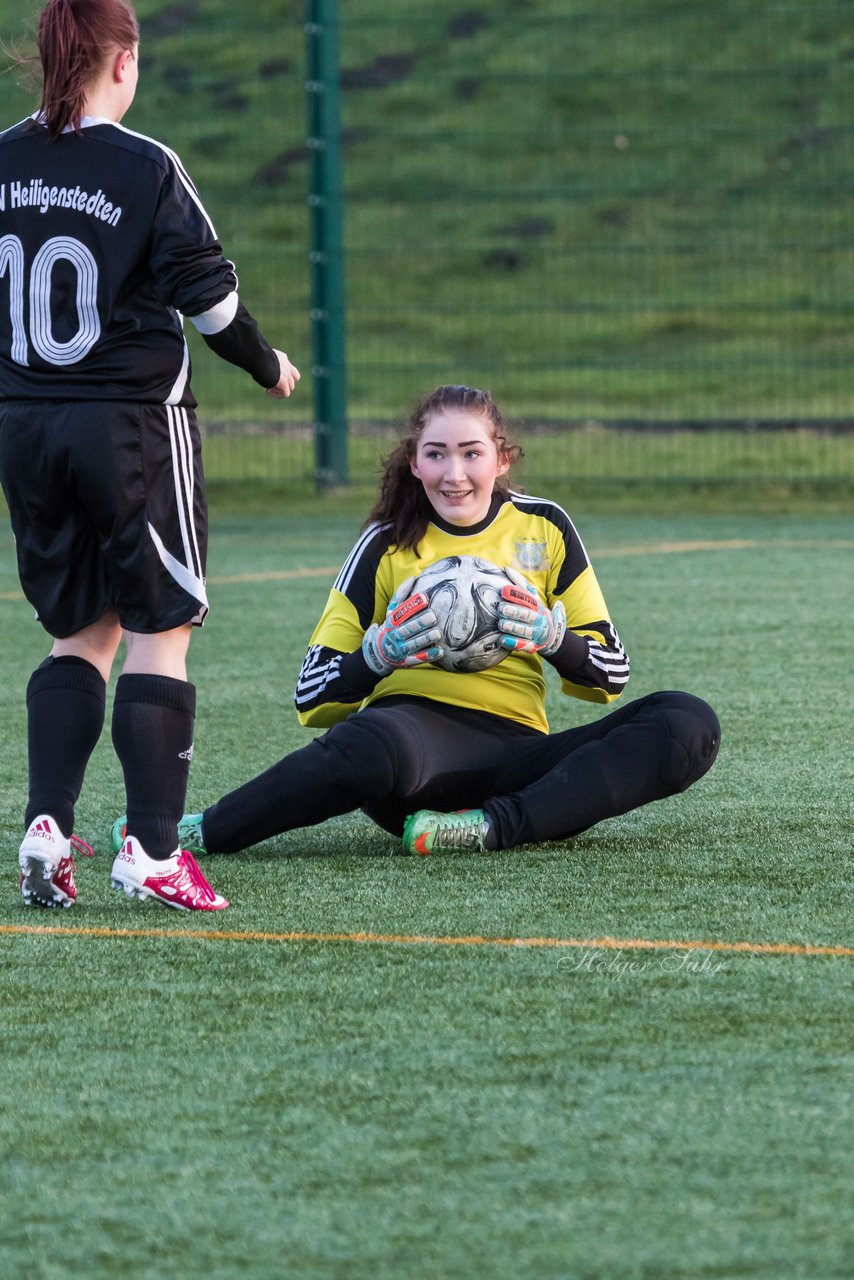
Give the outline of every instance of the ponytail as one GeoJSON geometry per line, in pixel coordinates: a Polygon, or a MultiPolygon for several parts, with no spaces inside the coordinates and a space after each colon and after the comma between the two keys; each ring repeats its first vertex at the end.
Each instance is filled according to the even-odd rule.
{"type": "Polygon", "coordinates": [[[128,0],[49,0],[42,13],[39,25],[38,43],[43,75],[40,115],[51,137],[56,138],[68,128],[78,130],[84,113],[87,92],[113,50],[133,49],[139,40],[139,26],[134,12],[128,0]]]}

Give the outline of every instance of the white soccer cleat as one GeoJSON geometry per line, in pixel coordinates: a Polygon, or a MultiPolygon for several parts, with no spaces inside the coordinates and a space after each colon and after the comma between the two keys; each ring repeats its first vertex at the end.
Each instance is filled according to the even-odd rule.
{"type": "Polygon", "coordinates": [[[228,901],[214,891],[189,851],[178,849],[169,859],[153,860],[134,837],[127,835],[114,861],[111,874],[112,887],[124,891],[127,896],[142,899],[152,897],[165,905],[181,910],[217,911],[228,907],[228,901]]]}
{"type": "Polygon", "coordinates": [[[44,813],[33,820],[19,849],[20,889],[26,906],[58,907],[70,908],[77,899],[75,876],[76,866],[71,851],[72,846],[91,857],[93,851],[84,841],[73,835],[69,838],[64,837],[54,819],[44,813]]]}

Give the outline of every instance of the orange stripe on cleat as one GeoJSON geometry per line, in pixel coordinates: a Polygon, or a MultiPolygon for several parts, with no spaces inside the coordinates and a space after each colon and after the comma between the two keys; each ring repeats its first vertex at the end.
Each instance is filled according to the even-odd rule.
{"type": "Polygon", "coordinates": [[[416,838],[414,845],[415,850],[423,857],[431,855],[431,849],[426,845],[427,838],[427,834],[425,833],[416,838]]]}

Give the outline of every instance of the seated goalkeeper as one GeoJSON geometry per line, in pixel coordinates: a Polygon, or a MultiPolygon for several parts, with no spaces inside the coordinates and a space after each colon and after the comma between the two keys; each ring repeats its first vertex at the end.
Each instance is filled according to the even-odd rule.
{"type": "Polygon", "coordinates": [[[550,735],[545,710],[544,664],[555,668],[565,695],[604,705],[620,697],[629,678],[629,664],[581,540],[567,514],[554,502],[513,492],[506,477],[522,451],[509,441],[501,415],[488,391],[443,385],[420,403],[385,467],[379,498],[334,584],[310,642],[295,692],[299,722],[329,730],[199,814],[185,816],[178,831],[183,844],[195,853],[232,853],[281,833],[360,808],[383,829],[403,838],[405,851],[424,855],[455,850],[503,850],[525,843],[567,839],[606,819],[685,790],[709,771],[718,750],[720,728],[714,711],[700,698],[681,692],[655,692],[589,723],[550,735]],[[460,672],[441,669],[443,634],[426,597],[410,591],[418,573],[440,558],[470,554],[512,570],[499,610],[500,640],[507,658],[486,670],[460,672]]]}

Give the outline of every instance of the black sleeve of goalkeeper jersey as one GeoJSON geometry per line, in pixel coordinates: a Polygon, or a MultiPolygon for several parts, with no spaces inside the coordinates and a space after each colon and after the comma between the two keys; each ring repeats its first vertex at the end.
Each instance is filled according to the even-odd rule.
{"type": "Polygon", "coordinates": [[[587,637],[579,635],[571,629],[567,629],[560,647],[552,656],[546,659],[558,672],[561,677],[567,677],[577,672],[587,664],[589,653],[587,637]]]}
{"type": "Polygon", "coordinates": [[[202,334],[203,338],[208,347],[223,359],[240,367],[250,374],[257,383],[266,389],[273,387],[279,382],[280,370],[278,357],[259,331],[257,323],[242,303],[238,302],[237,309],[233,319],[225,328],[214,334],[202,334]]]}
{"type": "Polygon", "coordinates": [[[297,680],[295,703],[298,712],[307,712],[319,706],[330,702],[343,704],[358,703],[370,694],[382,678],[368,666],[361,649],[349,654],[319,645],[310,645],[297,680]]]}
{"type": "Polygon", "coordinates": [[[600,620],[585,624],[585,628],[597,632],[601,639],[582,636],[569,629],[558,652],[547,660],[555,667],[562,679],[584,687],[601,689],[614,698],[621,694],[629,678],[630,668],[629,658],[612,623],[600,620]]]}

